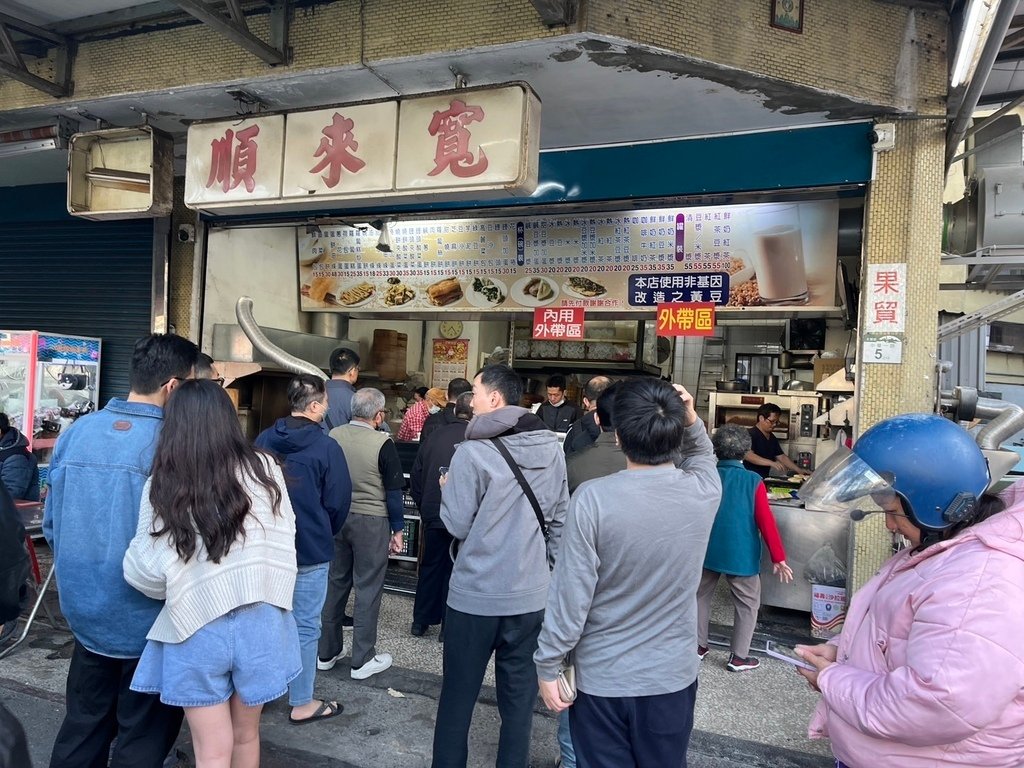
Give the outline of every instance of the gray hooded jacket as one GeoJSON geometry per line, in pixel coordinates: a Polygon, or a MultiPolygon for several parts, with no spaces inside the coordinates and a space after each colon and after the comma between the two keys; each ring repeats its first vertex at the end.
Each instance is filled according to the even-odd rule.
{"type": "Polygon", "coordinates": [[[564,455],[556,437],[532,412],[517,406],[508,406],[474,417],[467,426],[466,441],[456,449],[442,493],[440,517],[451,535],[462,543],[451,576],[447,605],[461,612],[485,616],[510,616],[544,610],[550,577],[548,557],[555,557],[569,501],[564,455]],[[499,436],[516,461],[537,498],[549,529],[547,549],[535,512],[505,460],[489,438],[499,436]]]}

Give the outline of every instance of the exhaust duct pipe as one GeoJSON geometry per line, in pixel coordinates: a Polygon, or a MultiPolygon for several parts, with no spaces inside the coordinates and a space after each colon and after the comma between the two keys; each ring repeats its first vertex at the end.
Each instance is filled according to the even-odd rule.
{"type": "Polygon", "coordinates": [[[328,378],[323,371],[314,365],[290,354],[274,344],[267,338],[255,320],[253,314],[253,298],[246,296],[240,296],[236,303],[235,312],[238,324],[255,349],[262,353],[267,359],[275,363],[285,370],[295,373],[305,373],[313,375],[325,380],[328,378]]]}

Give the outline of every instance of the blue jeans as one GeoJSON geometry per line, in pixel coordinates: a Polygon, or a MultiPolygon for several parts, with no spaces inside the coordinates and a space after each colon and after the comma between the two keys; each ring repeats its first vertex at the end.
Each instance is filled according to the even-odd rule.
{"type": "Polygon", "coordinates": [[[321,631],[321,614],[327,593],[328,575],[330,562],[315,565],[299,566],[293,594],[293,614],[298,630],[302,667],[302,671],[289,685],[289,703],[291,707],[301,706],[312,701],[317,659],[317,649],[321,631]]]}
{"type": "Polygon", "coordinates": [[[557,736],[560,748],[561,760],[561,764],[562,768],[576,768],[576,762],[575,753],[571,736],[569,710],[565,709],[559,715],[557,736]]]}

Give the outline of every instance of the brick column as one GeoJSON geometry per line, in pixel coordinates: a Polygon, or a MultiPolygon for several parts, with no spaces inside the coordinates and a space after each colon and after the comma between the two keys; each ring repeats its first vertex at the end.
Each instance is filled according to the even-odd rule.
{"type": "MultiPolygon", "coordinates": [[[[909,120],[897,122],[895,149],[877,154],[876,177],[870,188],[866,209],[864,270],[861,277],[860,328],[871,299],[871,287],[866,282],[867,264],[905,263],[907,267],[906,326],[901,364],[865,364],[860,349],[857,388],[859,400],[857,426],[860,433],[882,419],[902,413],[932,411],[934,406],[935,368],[937,356],[938,270],[940,265],[945,124],[940,120],[909,120]]],[[[879,514],[853,525],[854,544],[849,583],[855,590],[865,583],[891,554],[891,539],[879,514]]]]}

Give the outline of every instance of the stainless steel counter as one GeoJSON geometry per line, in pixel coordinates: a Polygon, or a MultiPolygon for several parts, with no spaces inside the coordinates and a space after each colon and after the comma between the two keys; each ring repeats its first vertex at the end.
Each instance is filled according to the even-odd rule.
{"type": "Polygon", "coordinates": [[[849,533],[852,522],[848,517],[806,510],[801,506],[785,502],[771,502],[771,506],[787,556],[787,561],[795,573],[791,584],[782,584],[772,572],[772,564],[766,548],[762,546],[761,580],[762,595],[761,600],[763,605],[811,612],[811,585],[804,575],[805,566],[810,558],[826,543],[830,543],[837,558],[849,567],[848,558],[849,533]]]}

